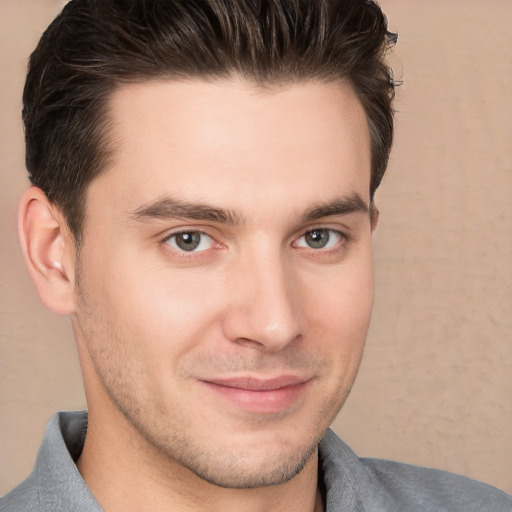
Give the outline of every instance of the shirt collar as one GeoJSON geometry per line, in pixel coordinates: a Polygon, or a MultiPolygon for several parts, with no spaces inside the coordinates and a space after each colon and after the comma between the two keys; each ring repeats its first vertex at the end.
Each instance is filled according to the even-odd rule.
{"type": "MultiPolygon", "coordinates": [[[[37,480],[41,509],[46,512],[67,512],[78,509],[82,512],[102,512],[101,508],[91,493],[81,476],[75,464],[81,453],[86,435],[88,418],[86,411],[68,411],[56,414],[49,422],[43,442],[37,457],[35,468],[31,478],[37,480]]],[[[358,482],[362,475],[358,475],[359,468],[358,459],[354,452],[329,429],[319,445],[319,476],[322,480],[320,484],[325,493],[326,512],[364,512],[358,482]]]]}

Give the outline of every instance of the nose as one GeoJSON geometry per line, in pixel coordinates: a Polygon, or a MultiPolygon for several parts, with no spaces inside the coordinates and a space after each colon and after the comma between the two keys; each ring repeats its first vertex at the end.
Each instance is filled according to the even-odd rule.
{"type": "Polygon", "coordinates": [[[300,325],[301,318],[293,273],[279,253],[271,254],[259,254],[238,263],[236,272],[231,275],[231,282],[228,291],[230,297],[228,309],[225,313],[223,326],[224,332],[228,339],[239,344],[256,347],[271,352],[279,351],[301,336],[300,325]]]}

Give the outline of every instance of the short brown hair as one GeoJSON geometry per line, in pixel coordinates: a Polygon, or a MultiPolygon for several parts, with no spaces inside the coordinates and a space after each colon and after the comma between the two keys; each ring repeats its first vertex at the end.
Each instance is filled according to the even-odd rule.
{"type": "Polygon", "coordinates": [[[385,16],[373,0],[71,0],[44,33],[31,58],[23,97],[26,144],[26,163],[31,182],[42,189],[50,201],[61,209],[75,238],[79,239],[83,221],[85,192],[89,183],[105,169],[109,162],[107,104],[110,94],[123,83],[141,82],[157,78],[221,78],[237,75],[261,85],[311,79],[322,81],[346,80],[351,84],[365,109],[371,137],[372,169],[370,192],[371,199],[385,172],[393,137],[393,118],[392,103],[394,84],[391,72],[384,62],[385,52],[397,37],[388,31],[385,16]]]}

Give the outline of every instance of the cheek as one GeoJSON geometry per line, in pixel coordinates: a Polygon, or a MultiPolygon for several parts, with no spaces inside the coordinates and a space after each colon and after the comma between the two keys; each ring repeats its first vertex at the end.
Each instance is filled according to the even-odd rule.
{"type": "Polygon", "coordinates": [[[82,309],[79,320],[81,332],[96,371],[111,395],[127,409],[134,401],[134,396],[147,403],[167,403],[170,390],[177,387],[176,376],[182,374],[180,367],[187,354],[195,354],[215,326],[216,304],[214,294],[205,294],[205,282],[192,282],[186,278],[138,265],[129,271],[121,272],[128,267],[119,259],[102,267],[100,271],[90,272],[96,266],[88,266],[88,275],[84,275],[82,309]]]}
{"type": "Polygon", "coordinates": [[[121,335],[125,344],[137,345],[142,357],[151,358],[155,360],[169,358],[191,349],[201,338],[201,334],[211,327],[218,315],[219,303],[213,274],[202,276],[197,273],[176,271],[168,268],[142,264],[134,265],[127,261],[110,259],[109,267],[100,273],[96,272],[88,286],[93,289],[95,294],[111,328],[121,335]]]}
{"type": "Polygon", "coordinates": [[[310,279],[302,285],[305,291],[303,295],[308,305],[303,309],[311,311],[317,325],[342,338],[365,338],[371,314],[373,299],[373,276],[371,255],[358,258],[346,265],[342,265],[334,269],[321,279],[310,279]]]}
{"type": "Polygon", "coordinates": [[[329,279],[323,280],[324,286],[305,286],[310,290],[315,290],[315,293],[305,294],[304,310],[309,311],[309,339],[316,352],[324,355],[329,366],[327,384],[341,391],[350,389],[357,373],[362,355],[370,321],[373,298],[373,280],[371,252],[367,257],[363,256],[345,267],[341,266],[329,275],[329,279]]]}

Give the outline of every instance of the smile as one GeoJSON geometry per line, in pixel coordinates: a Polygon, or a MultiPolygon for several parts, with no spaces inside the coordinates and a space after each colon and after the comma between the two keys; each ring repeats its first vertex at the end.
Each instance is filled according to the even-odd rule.
{"type": "Polygon", "coordinates": [[[311,378],[305,378],[294,376],[281,376],[271,379],[261,379],[250,377],[240,377],[216,379],[201,381],[207,388],[220,398],[229,402],[237,408],[253,413],[262,414],[268,414],[280,412],[292,406],[303,396],[312,380],[311,378]]]}

